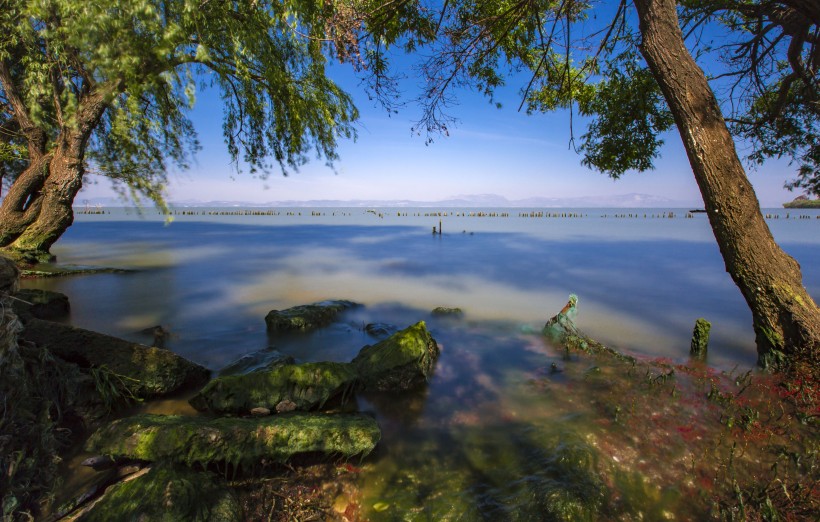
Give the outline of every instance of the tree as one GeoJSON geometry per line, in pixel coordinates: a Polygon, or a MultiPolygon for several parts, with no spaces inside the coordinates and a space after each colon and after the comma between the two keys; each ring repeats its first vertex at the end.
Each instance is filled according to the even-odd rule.
{"type": "MultiPolygon", "coordinates": [[[[593,120],[582,140],[583,163],[617,178],[630,170],[649,170],[663,143],[661,134],[675,126],[682,139],[726,267],[752,312],[760,365],[782,366],[797,360],[816,361],[820,347],[820,310],[803,286],[799,264],[777,246],[763,218],[756,195],[747,178],[717,97],[686,43],[674,0],[633,0],[634,7],[624,0],[616,6],[595,7],[583,0],[510,0],[497,2],[448,0],[439,6],[437,35],[430,58],[421,66],[427,80],[420,126],[429,132],[446,131],[450,120],[446,110],[454,87],[469,85],[489,95],[506,80],[505,70],[528,70],[532,79],[521,92],[528,110],[575,109],[593,120]],[[597,15],[610,22],[595,25],[597,15]]],[[[752,160],[784,155],[801,162],[801,173],[793,185],[811,189],[817,178],[817,142],[813,133],[818,120],[817,93],[820,56],[817,3],[806,0],[780,0],[766,3],[728,0],[689,0],[686,20],[693,32],[709,20],[717,20],[727,29],[737,52],[723,64],[729,72],[712,78],[719,87],[728,85],[723,105],[734,109],[733,131],[754,144],[752,160]]]]}
{"type": "Polygon", "coordinates": [[[32,260],[47,258],[50,247],[73,222],[72,204],[89,167],[119,183],[122,189],[147,196],[162,207],[168,163],[183,167],[199,144],[186,112],[193,104],[198,80],[222,92],[225,142],[234,161],[244,161],[253,173],[267,174],[271,157],[283,171],[297,169],[312,152],[332,163],[338,139],[356,135],[352,124],[358,113],[348,96],[324,74],[330,49],[343,59],[344,46],[333,46],[339,16],[331,4],[297,0],[232,2],[221,0],[99,0],[0,0],[0,157],[4,181],[11,182],[0,208],[0,246],[32,260]]]}

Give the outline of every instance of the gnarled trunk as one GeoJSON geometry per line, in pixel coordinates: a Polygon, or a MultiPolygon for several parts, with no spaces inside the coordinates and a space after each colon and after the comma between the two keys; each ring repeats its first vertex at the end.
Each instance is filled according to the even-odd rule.
{"type": "Polygon", "coordinates": [[[50,155],[41,154],[31,160],[29,165],[20,175],[11,186],[5,198],[0,206],[0,222],[2,226],[0,230],[0,247],[6,247],[12,244],[37,218],[41,209],[42,197],[41,190],[49,172],[50,155]]]}
{"type": "Polygon", "coordinates": [[[711,225],[725,263],[726,269],[740,289],[752,312],[760,365],[780,365],[784,357],[815,358],[820,346],[820,310],[803,286],[800,268],[796,261],[780,249],[774,240],[761,212],[758,200],[743,168],[715,97],[704,75],[685,46],[679,24],[674,0],[635,0],[642,36],[641,51],[658,83],[673,114],[704,201],[711,225]]]}
{"type": "Polygon", "coordinates": [[[35,217],[9,246],[13,250],[38,259],[50,258],[49,249],[71,225],[74,217],[72,205],[74,198],[82,186],[83,168],[83,160],[59,147],[48,162],[48,175],[37,198],[38,211],[35,217]]]}

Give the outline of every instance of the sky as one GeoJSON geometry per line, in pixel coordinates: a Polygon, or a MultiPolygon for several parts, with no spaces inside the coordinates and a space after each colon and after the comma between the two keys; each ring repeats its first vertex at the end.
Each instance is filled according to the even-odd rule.
{"type": "MultiPolygon", "coordinates": [[[[200,91],[191,116],[202,146],[189,170],[169,174],[168,200],[239,201],[255,203],[318,200],[398,200],[437,201],[463,195],[494,194],[513,200],[535,197],[554,198],[602,198],[635,193],[665,198],[685,207],[703,206],[679,136],[675,131],[665,136],[665,145],[653,171],[628,173],[617,181],[581,165],[581,157],[570,145],[570,115],[568,111],[529,115],[519,110],[521,84],[513,81],[497,94],[503,108],[497,108],[481,95],[465,90],[458,93],[459,104],[449,112],[459,120],[447,136],[436,137],[431,145],[410,131],[421,114],[418,107],[410,104],[391,115],[368,98],[364,87],[360,86],[345,65],[334,64],[329,67],[330,75],[352,95],[360,112],[357,140],[340,141],[338,150],[340,157],[331,170],[322,159],[314,159],[286,177],[274,169],[266,179],[251,176],[247,171],[238,173],[228,154],[222,134],[222,106],[217,91],[200,91]]],[[[783,161],[770,163],[757,170],[747,170],[763,207],[777,207],[799,195],[783,189],[784,182],[792,177],[793,168],[783,161]]],[[[115,195],[107,179],[89,176],[76,202],[115,195]]],[[[572,122],[577,144],[585,129],[585,123],[575,114],[572,122]]],[[[409,96],[415,87],[411,78],[404,83],[409,96]]]]}

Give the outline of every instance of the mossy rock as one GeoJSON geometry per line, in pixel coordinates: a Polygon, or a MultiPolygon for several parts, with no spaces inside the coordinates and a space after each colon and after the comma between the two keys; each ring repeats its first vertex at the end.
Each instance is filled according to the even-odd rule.
{"type": "Polygon", "coordinates": [[[14,295],[13,305],[15,313],[24,321],[31,317],[46,320],[52,320],[64,318],[68,316],[70,312],[70,306],[68,296],[62,293],[45,290],[35,289],[25,289],[17,291],[14,295]]]}
{"type": "Polygon", "coordinates": [[[139,521],[147,520],[169,522],[184,521],[197,521],[222,522],[242,520],[240,505],[223,479],[211,473],[194,471],[183,467],[155,466],[146,474],[129,481],[119,483],[110,487],[92,509],[78,518],[78,522],[139,521]]]}
{"type": "Polygon", "coordinates": [[[11,259],[0,253],[0,294],[9,294],[14,292],[17,288],[19,276],[19,270],[15,262],[11,259]]]}
{"type": "Polygon", "coordinates": [[[147,398],[165,395],[184,388],[200,385],[207,381],[210,375],[209,370],[170,351],[129,342],[118,338],[63,324],[32,318],[27,321],[20,338],[47,348],[55,355],[62,359],[76,364],[83,368],[104,368],[121,378],[131,394],[141,398],[147,398]]]}
{"type": "Polygon", "coordinates": [[[441,317],[446,316],[459,318],[464,315],[463,309],[456,307],[435,307],[430,314],[441,317]]]}
{"type": "Polygon", "coordinates": [[[265,318],[268,333],[278,333],[292,331],[306,332],[326,326],[333,322],[342,311],[360,306],[359,304],[346,300],[330,300],[312,304],[298,306],[282,310],[271,310],[265,318]]]}
{"type": "Polygon", "coordinates": [[[342,414],[291,413],[260,418],[214,418],[143,414],[114,421],[91,436],[86,445],[86,450],[92,453],[145,461],[165,461],[206,466],[212,463],[225,463],[237,466],[252,466],[264,459],[283,464],[296,455],[317,453],[350,457],[369,454],[380,440],[381,432],[374,418],[360,414],[342,414]]]}
{"type": "Polygon", "coordinates": [[[432,372],[435,361],[439,354],[438,345],[427,329],[423,320],[374,345],[365,346],[352,361],[358,372],[362,386],[367,390],[390,391],[399,391],[411,389],[426,381],[432,372]]]}
{"type": "Polygon", "coordinates": [[[215,378],[188,402],[198,410],[219,413],[232,413],[236,414],[249,413],[251,409],[261,407],[273,410],[284,401],[293,402],[296,410],[307,411],[323,407],[330,399],[350,394],[356,386],[357,376],[355,368],[350,363],[324,362],[290,364],[276,367],[268,371],[215,378]]]}

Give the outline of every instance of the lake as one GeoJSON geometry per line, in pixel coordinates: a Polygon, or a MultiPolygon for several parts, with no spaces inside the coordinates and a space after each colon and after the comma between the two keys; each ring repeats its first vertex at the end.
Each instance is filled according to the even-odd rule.
{"type": "MultiPolygon", "coordinates": [[[[362,472],[363,505],[385,507],[367,515],[372,519],[401,519],[408,512],[435,520],[435,503],[506,517],[538,512],[528,499],[527,483],[555,480],[544,475],[551,449],[592,433],[596,415],[586,407],[543,396],[529,384],[553,364],[569,365],[560,352],[538,334],[545,321],[562,309],[570,293],[579,296],[578,327],[589,336],[624,353],[686,363],[694,321],[701,316],[713,323],[707,365],[718,370],[744,371],[754,366],[756,358],[750,311],[725,270],[705,214],[690,214],[684,209],[501,209],[366,208],[177,209],[170,223],[154,212],[111,208],[100,214],[79,213],[73,226],[52,249],[61,264],[122,268],[134,271],[24,281],[23,286],[61,291],[71,298],[71,324],[140,342],[151,342],[143,331],[159,324],[171,333],[165,347],[216,371],[245,354],[272,346],[300,361],[349,361],[362,346],[376,342],[363,329],[367,323],[387,323],[402,329],[423,319],[443,351],[426,389],[391,402],[361,397],[359,408],[376,414],[384,433],[380,457],[362,472]],[[263,319],[269,311],[329,299],[347,299],[366,305],[346,313],[338,324],[311,335],[269,339],[263,319]],[[430,312],[437,306],[458,307],[465,311],[462,319],[433,317],[430,312]]],[[[805,286],[813,297],[820,298],[820,214],[817,210],[764,210],[775,238],[802,266],[805,286]]]]}

